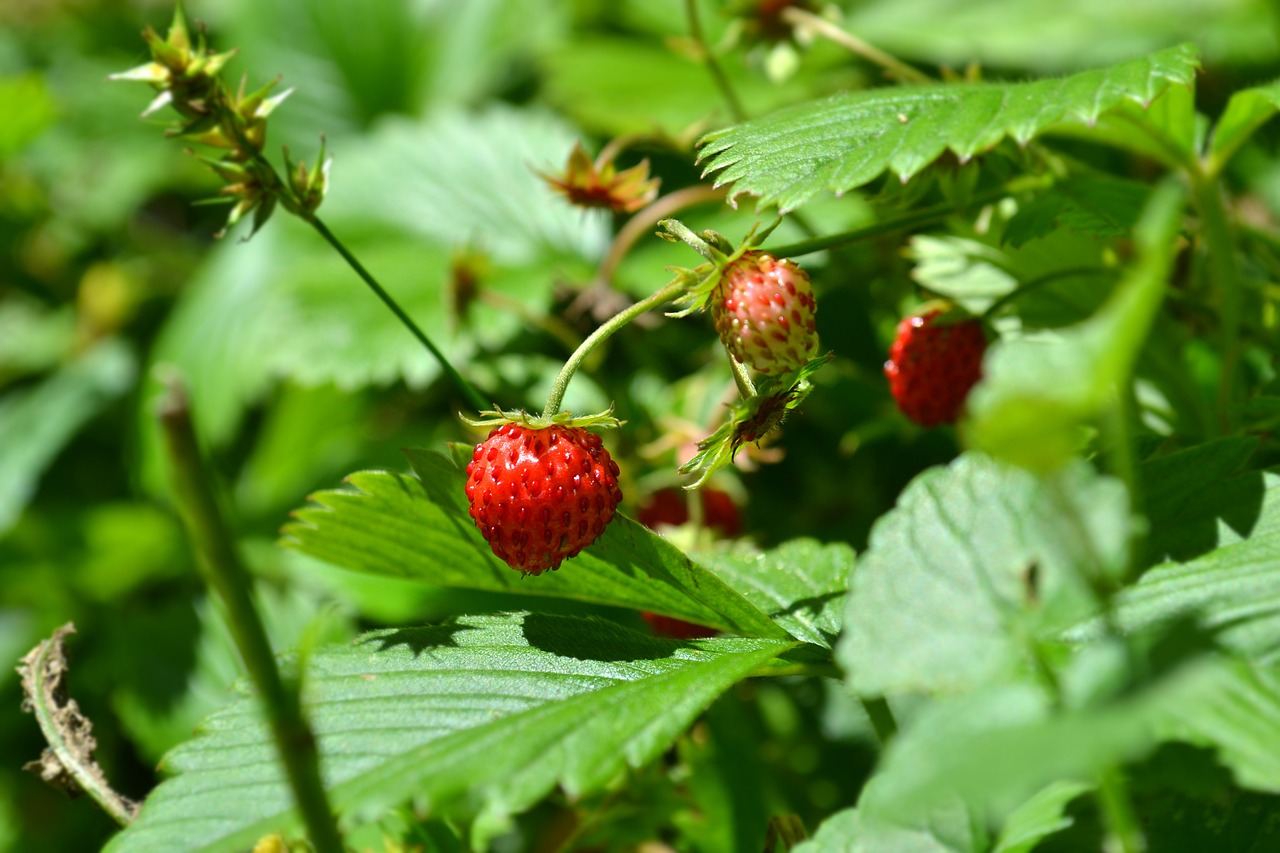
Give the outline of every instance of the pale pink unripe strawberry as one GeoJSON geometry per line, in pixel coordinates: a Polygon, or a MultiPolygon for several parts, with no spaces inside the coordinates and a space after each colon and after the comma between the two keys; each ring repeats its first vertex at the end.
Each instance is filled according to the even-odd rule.
{"type": "Polygon", "coordinates": [[[724,345],[737,361],[747,364],[762,374],[779,375],[799,368],[816,356],[818,347],[814,316],[816,305],[808,275],[799,266],[788,260],[780,260],[763,251],[751,250],[744,253],[723,270],[709,303],[715,326],[724,345]]]}

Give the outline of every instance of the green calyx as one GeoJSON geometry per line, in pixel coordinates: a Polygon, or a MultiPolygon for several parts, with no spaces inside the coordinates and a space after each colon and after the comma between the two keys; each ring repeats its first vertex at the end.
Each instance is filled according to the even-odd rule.
{"type": "Polygon", "coordinates": [[[467,425],[478,428],[490,428],[509,423],[515,423],[533,429],[543,429],[554,425],[598,430],[616,428],[625,423],[612,415],[613,405],[603,412],[574,417],[570,412],[561,411],[549,416],[543,415],[532,415],[523,410],[503,410],[497,407],[482,411],[479,418],[471,418],[460,413],[459,418],[467,425]]]}
{"type": "Polygon", "coordinates": [[[697,444],[699,451],[694,457],[678,469],[681,474],[697,474],[696,480],[683,488],[692,490],[701,487],[716,470],[732,462],[742,445],[759,442],[779,425],[787,415],[799,405],[813,388],[809,378],[834,357],[830,353],[814,359],[791,373],[775,377],[764,377],[757,387],[755,394],[745,397],[730,407],[730,416],[717,430],[697,444]]]}
{"type": "Polygon", "coordinates": [[[757,223],[736,248],[721,234],[709,229],[698,235],[678,220],[665,218],[658,223],[662,230],[657,232],[658,236],[673,242],[682,242],[705,257],[708,262],[691,269],[675,267],[670,269],[676,274],[673,282],[683,284],[684,294],[677,302],[682,306],[678,311],[669,312],[667,316],[678,318],[705,309],[724,272],[746,253],[755,250],[768,237],[781,221],[780,218],[761,231],[757,223]]]}

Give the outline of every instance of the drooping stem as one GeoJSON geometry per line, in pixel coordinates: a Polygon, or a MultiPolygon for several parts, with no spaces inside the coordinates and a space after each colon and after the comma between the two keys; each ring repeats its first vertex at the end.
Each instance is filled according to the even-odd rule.
{"type": "Polygon", "coordinates": [[[729,107],[733,119],[737,122],[745,121],[747,115],[728,78],[712,51],[705,38],[696,6],[697,0],[685,0],[685,8],[691,36],[699,48],[709,72],[729,107]]]}
{"type": "Polygon", "coordinates": [[[315,737],[302,711],[298,682],[282,679],[263,624],[251,596],[251,578],[241,559],[232,532],[220,508],[209,471],[197,441],[185,392],[174,382],[166,391],[158,411],[179,505],[206,580],[224,605],[233,639],[259,695],[286,776],[316,853],[342,853],[344,847],[323,786],[315,737]]]}
{"type": "Polygon", "coordinates": [[[543,417],[550,418],[559,412],[568,385],[574,374],[589,354],[599,345],[638,316],[675,300],[686,291],[686,284],[676,279],[650,296],[626,308],[597,328],[568,359],[556,378],[543,410],[543,417]]]}
{"type": "Polygon", "coordinates": [[[1231,434],[1237,426],[1240,395],[1237,373],[1240,353],[1240,331],[1243,317],[1242,294],[1243,286],[1235,256],[1235,243],[1218,182],[1197,172],[1192,177],[1195,204],[1201,217],[1203,239],[1208,253],[1208,263],[1217,292],[1221,322],[1221,362],[1218,399],[1220,429],[1225,434],[1231,434]]]}
{"type": "Polygon", "coordinates": [[[358,260],[318,217],[313,216],[305,218],[326,241],[330,244],[384,304],[432,355],[460,393],[465,397],[470,405],[478,410],[486,409],[489,405],[474,387],[469,384],[431,340],[358,260]]]}
{"type": "Polygon", "coordinates": [[[781,12],[781,17],[794,28],[811,32],[823,37],[880,67],[903,83],[922,84],[933,82],[926,74],[906,64],[886,52],[845,30],[830,21],[797,6],[792,6],[781,12]]]}

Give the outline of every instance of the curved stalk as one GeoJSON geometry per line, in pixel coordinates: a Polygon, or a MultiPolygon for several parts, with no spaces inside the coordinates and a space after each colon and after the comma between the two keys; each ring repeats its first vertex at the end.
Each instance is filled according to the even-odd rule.
{"type": "Polygon", "coordinates": [[[626,308],[597,328],[578,348],[570,357],[557,376],[544,408],[543,417],[549,418],[559,413],[568,384],[581,364],[594,349],[635,318],[653,309],[673,301],[685,292],[687,286],[677,279],[645,299],[626,308]]]}
{"type": "Polygon", "coordinates": [[[903,83],[924,84],[934,82],[929,76],[827,20],[797,6],[792,6],[781,13],[782,19],[797,30],[803,29],[823,37],[876,65],[903,83]]]}

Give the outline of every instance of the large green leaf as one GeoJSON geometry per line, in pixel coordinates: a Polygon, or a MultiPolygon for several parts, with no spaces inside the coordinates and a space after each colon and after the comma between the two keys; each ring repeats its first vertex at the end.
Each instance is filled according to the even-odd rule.
{"type": "Polygon", "coordinates": [[[1049,477],[1040,477],[977,454],[965,454],[948,467],[928,470],[908,485],[895,508],[879,520],[853,574],[843,636],[836,651],[854,690],[863,695],[964,690],[1024,673],[1034,637],[1050,639],[1094,606],[1088,582],[1116,576],[1125,568],[1132,523],[1123,486],[1080,463],[1049,477]]]}
{"type": "MultiPolygon", "coordinates": [[[[349,646],[320,648],[308,658],[305,699],[317,736],[333,806],[350,820],[411,800],[435,815],[477,816],[473,839],[479,848],[514,813],[526,809],[558,785],[574,798],[599,789],[627,767],[637,767],[660,755],[721,692],[794,644],[770,640],[718,639],[680,643],[637,634],[599,620],[524,614],[463,618],[442,626],[378,631],[349,646]]],[[[271,831],[297,826],[289,795],[256,703],[246,699],[210,717],[201,736],[170,753],[163,766],[176,775],[151,793],[137,821],[111,841],[107,851],[240,851],[271,831]]]]}
{"type": "Polygon", "coordinates": [[[853,551],[844,544],[823,544],[812,540],[796,539],[764,553],[745,550],[713,552],[698,556],[700,561],[797,639],[830,648],[840,630],[844,607],[844,598],[855,559],[853,551]]]}
{"type": "Polygon", "coordinates": [[[1010,137],[1021,144],[1059,125],[1091,124],[1107,111],[1127,102],[1149,105],[1171,85],[1192,85],[1198,58],[1194,47],[1183,45],[1104,69],[1083,72],[1067,78],[1020,83],[909,87],[853,92],[784,109],[766,117],[712,133],[703,138],[701,155],[708,173],[717,173],[716,185],[734,184],[734,192],[759,195],[761,204],[775,204],[784,211],[796,208],[822,192],[843,193],[869,182],[887,170],[906,181],[949,149],[964,161],[1010,137]]]}
{"type": "Polygon", "coordinates": [[[1274,792],[1280,782],[1280,693],[1276,670],[1212,657],[1201,657],[1183,663],[1157,681],[1097,705],[1063,709],[1034,687],[1003,687],[939,701],[920,714],[887,751],[873,784],[868,786],[859,804],[864,820],[907,824],[959,798],[990,821],[1003,822],[1047,786],[1064,783],[1091,784],[1110,769],[1147,756],[1161,741],[1183,741],[1211,747],[1244,787],[1274,792]]]}
{"type": "Polygon", "coordinates": [[[353,489],[322,492],[313,497],[314,504],[295,513],[298,520],[285,527],[286,542],[320,559],[357,571],[418,580],[436,585],[573,599],[649,611],[752,636],[785,637],[787,632],[717,577],[690,560],[666,540],[624,516],[616,516],[597,543],[553,572],[527,579],[494,556],[465,510],[464,474],[442,454],[410,450],[409,457],[420,477],[373,472],[357,473],[347,478],[353,489]]]}
{"type": "Polygon", "coordinates": [[[1037,470],[1048,470],[1069,460],[1081,445],[1083,427],[1116,403],[1130,379],[1134,364],[1163,299],[1185,198],[1178,186],[1167,182],[1153,194],[1134,233],[1139,258],[1102,308],[1087,321],[1050,333],[999,341],[984,362],[984,378],[970,393],[964,433],[967,444],[1037,470]]]}
{"type": "Polygon", "coordinates": [[[1214,130],[1208,157],[1208,170],[1211,174],[1219,171],[1232,156],[1257,129],[1280,111],[1280,80],[1267,85],[1234,92],[1214,130]]]}

